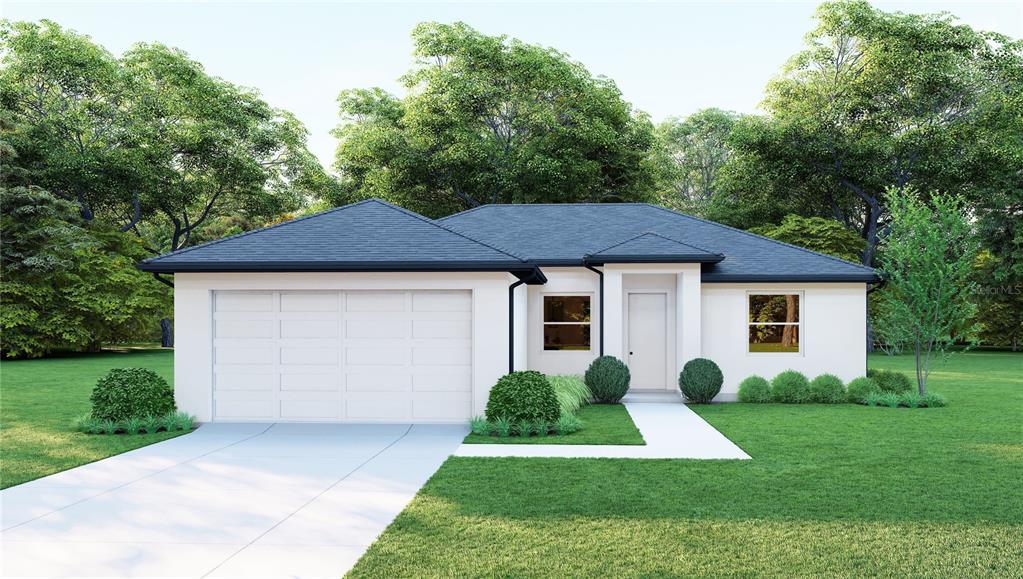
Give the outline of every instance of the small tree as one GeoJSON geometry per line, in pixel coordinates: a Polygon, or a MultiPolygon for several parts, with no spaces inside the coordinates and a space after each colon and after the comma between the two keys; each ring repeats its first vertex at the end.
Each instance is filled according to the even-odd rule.
{"type": "Polygon", "coordinates": [[[891,212],[891,227],[884,236],[880,260],[889,285],[881,294],[879,306],[881,313],[877,330],[884,341],[914,349],[918,390],[924,395],[932,353],[945,353],[956,340],[970,339],[976,331],[973,319],[976,308],[970,297],[974,290],[971,273],[976,247],[970,224],[965,214],[963,201],[960,197],[934,193],[928,206],[914,190],[898,192],[891,188],[886,195],[891,212]]]}

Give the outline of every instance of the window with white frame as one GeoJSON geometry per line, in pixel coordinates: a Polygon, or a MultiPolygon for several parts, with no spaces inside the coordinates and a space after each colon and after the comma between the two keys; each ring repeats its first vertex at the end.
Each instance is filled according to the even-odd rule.
{"type": "Polygon", "coordinates": [[[799,353],[801,333],[800,306],[801,295],[797,293],[752,293],[748,293],[748,353],[799,353]]]}
{"type": "Polygon", "coordinates": [[[591,342],[591,324],[590,295],[567,295],[563,296],[549,295],[543,295],[543,334],[544,350],[550,351],[567,350],[589,350],[591,342]]]}

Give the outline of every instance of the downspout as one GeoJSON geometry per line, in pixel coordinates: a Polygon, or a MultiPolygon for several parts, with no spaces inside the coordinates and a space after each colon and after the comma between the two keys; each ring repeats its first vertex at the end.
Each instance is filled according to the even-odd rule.
{"type": "Polygon", "coordinates": [[[602,271],[593,267],[584,261],[583,266],[587,269],[596,273],[599,278],[599,316],[600,320],[599,325],[599,355],[604,356],[604,275],[602,271]]]}
{"type": "Polygon", "coordinates": [[[160,282],[172,288],[174,287],[174,283],[167,279],[162,277],[161,273],[157,272],[153,272],[152,274],[155,279],[160,282]]]}
{"type": "Polygon", "coordinates": [[[514,372],[515,350],[515,321],[514,317],[515,309],[514,305],[515,301],[514,296],[514,292],[517,287],[525,283],[525,281],[520,279],[509,286],[509,322],[508,326],[509,330],[509,373],[514,372]]]}

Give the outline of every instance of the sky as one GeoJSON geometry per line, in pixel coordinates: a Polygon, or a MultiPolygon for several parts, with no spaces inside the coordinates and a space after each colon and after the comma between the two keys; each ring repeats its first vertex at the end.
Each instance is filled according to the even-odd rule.
{"type": "MultiPolygon", "coordinates": [[[[49,19],[89,36],[116,55],[138,42],[159,42],[182,49],[205,66],[206,70],[235,84],[256,88],[270,105],[294,112],[310,131],[309,148],[328,167],[332,164],[337,141],[329,133],[338,123],[336,97],[342,89],[377,86],[402,95],[398,79],[412,64],[410,32],[419,21],[464,22],[486,34],[503,35],[558,49],[584,64],[592,73],[613,78],[627,100],[659,121],[672,116],[682,117],[710,106],[747,113],[756,112],[765,84],[802,45],[802,38],[813,26],[814,1],[804,2],[454,2],[173,2],[61,2],[0,0],[0,17],[12,20],[49,19]]],[[[926,1],[874,2],[882,10],[918,13],[948,11],[975,28],[1023,38],[1023,0],[981,1],[926,1]]]]}

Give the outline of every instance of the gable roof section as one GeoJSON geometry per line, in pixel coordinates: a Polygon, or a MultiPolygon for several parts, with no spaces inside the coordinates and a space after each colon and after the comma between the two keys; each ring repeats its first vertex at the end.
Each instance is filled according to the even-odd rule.
{"type": "MultiPolygon", "coordinates": [[[[648,204],[562,204],[558,205],[486,205],[439,220],[442,224],[480,241],[498,246],[538,265],[561,266],[581,265],[585,256],[592,255],[643,233],[650,233],[724,257],[719,263],[703,264],[702,282],[877,282],[879,278],[873,269],[757,235],[648,204]]],[[[654,243],[651,238],[643,238],[642,243],[654,243]]]]}
{"type": "Polygon", "coordinates": [[[585,261],[590,264],[621,263],[717,263],[724,259],[723,255],[714,253],[686,244],[678,242],[653,232],[645,232],[586,256],[585,261]]]}
{"type": "Polygon", "coordinates": [[[181,250],[146,260],[139,265],[141,270],[153,272],[225,271],[252,272],[293,271],[493,271],[532,272],[536,267],[515,256],[410,211],[376,199],[372,199],[181,250]]]}

